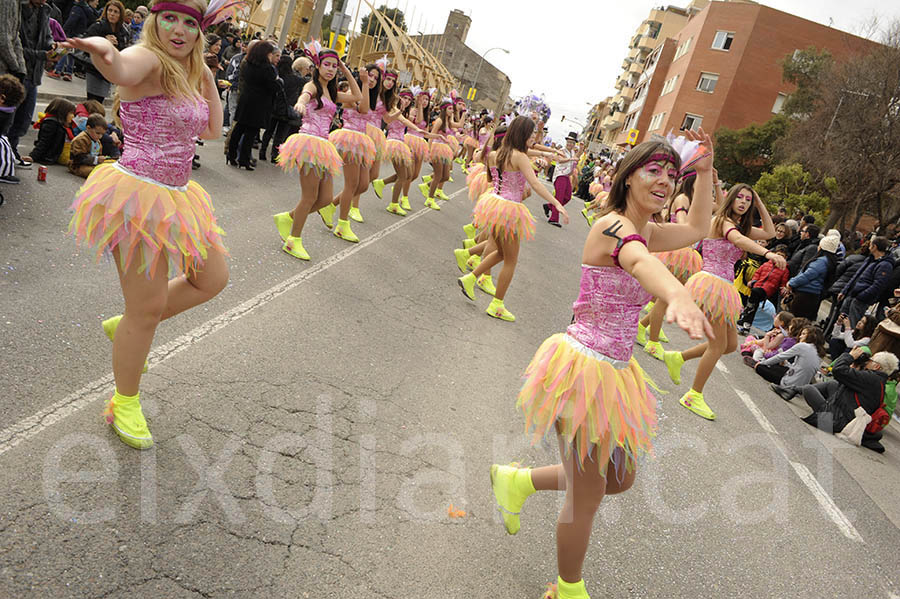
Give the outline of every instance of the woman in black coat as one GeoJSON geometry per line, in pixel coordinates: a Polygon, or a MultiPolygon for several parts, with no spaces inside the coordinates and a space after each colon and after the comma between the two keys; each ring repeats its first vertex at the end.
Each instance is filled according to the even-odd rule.
{"type": "Polygon", "coordinates": [[[275,164],[278,154],[278,148],[286,139],[289,135],[298,131],[301,123],[300,117],[293,108],[298,100],[302,87],[303,80],[292,68],[293,58],[288,55],[281,55],[277,65],[278,75],[283,83],[275,96],[271,120],[262,138],[260,150],[260,160],[265,160],[269,142],[272,141],[271,161],[275,164]]]}
{"type": "MultiPolygon", "coordinates": [[[[100,20],[89,27],[83,37],[101,36],[109,40],[117,50],[122,51],[129,45],[130,37],[128,29],[124,24],[124,7],[119,0],[109,0],[104,9],[100,20]]],[[[109,94],[112,85],[90,62],[85,65],[86,73],[86,98],[96,100],[102,103],[109,94]]]]}
{"type": "Polygon", "coordinates": [[[227,156],[227,163],[248,169],[254,170],[250,162],[252,145],[260,129],[268,126],[272,114],[274,98],[281,86],[275,67],[280,54],[276,47],[271,42],[258,42],[248,53],[240,67],[239,86],[239,97],[235,113],[235,124],[230,134],[227,156]]]}

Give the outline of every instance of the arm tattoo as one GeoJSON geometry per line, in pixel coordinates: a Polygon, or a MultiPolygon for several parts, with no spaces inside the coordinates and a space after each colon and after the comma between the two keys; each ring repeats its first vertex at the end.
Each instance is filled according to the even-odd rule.
{"type": "Polygon", "coordinates": [[[621,241],[622,239],[618,234],[618,232],[623,226],[619,220],[618,220],[603,231],[603,234],[621,241]]]}

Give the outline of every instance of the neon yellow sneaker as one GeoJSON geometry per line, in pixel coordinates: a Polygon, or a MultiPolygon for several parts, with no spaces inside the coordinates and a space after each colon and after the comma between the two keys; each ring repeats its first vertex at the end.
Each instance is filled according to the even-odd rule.
{"type": "MultiPolygon", "coordinates": [[[[102,321],[101,325],[104,332],[110,341],[114,341],[115,333],[123,316],[124,315],[118,315],[102,321]]],[[[141,373],[145,373],[148,371],[149,365],[146,359],[141,373]]]]}
{"type": "Polygon", "coordinates": [[[591,221],[592,220],[588,208],[585,208],[580,211],[590,226],[592,224],[591,221]]]}
{"type": "Polygon", "coordinates": [[[435,193],[435,196],[439,199],[440,199],[444,201],[449,201],[450,197],[446,195],[444,191],[441,189],[437,189],[435,193]]]}
{"type": "Polygon", "coordinates": [[[513,463],[509,465],[501,465],[495,464],[491,466],[490,475],[493,493],[508,534],[515,535],[520,529],[520,513],[527,498],[535,492],[531,477],[531,468],[519,468],[517,464],[513,463]]]}
{"type": "Polygon", "coordinates": [[[350,242],[355,243],[359,242],[359,239],[351,230],[349,221],[339,219],[337,225],[334,229],[333,234],[338,237],[350,242]]]}
{"type": "Polygon", "coordinates": [[[681,382],[681,369],[685,362],[681,352],[671,351],[665,351],[663,359],[670,377],[674,384],[679,385],[681,382]]]}
{"type": "Polygon", "coordinates": [[[106,408],[103,413],[106,422],[110,424],[122,442],[136,449],[142,450],[151,448],[153,444],[152,437],[141,409],[139,393],[133,396],[125,396],[116,391],[107,403],[106,408]]]}
{"type": "Polygon", "coordinates": [[[333,228],[334,215],[337,207],[333,204],[329,204],[322,208],[317,211],[326,227],[329,229],[333,228]]]}
{"type": "Polygon", "coordinates": [[[659,341],[663,343],[667,343],[671,342],[669,340],[662,329],[660,329],[659,334],[659,341]]]}
{"type": "Polygon", "coordinates": [[[463,247],[466,249],[470,249],[476,245],[476,241],[473,239],[467,239],[463,240],[463,247]]]}
{"type": "Polygon", "coordinates": [[[285,241],[282,247],[282,250],[290,255],[302,260],[308,261],[310,260],[310,256],[302,245],[301,237],[288,236],[285,241]]]}
{"type": "Polygon", "coordinates": [[[407,212],[401,208],[400,203],[391,203],[385,208],[388,212],[402,216],[406,216],[407,212]]]}
{"type": "Polygon", "coordinates": [[[284,212],[273,215],[273,218],[280,237],[284,240],[289,236],[293,225],[293,220],[289,212],[284,212]]]}
{"type": "Polygon", "coordinates": [[[410,211],[411,210],[411,206],[409,202],[408,196],[401,196],[400,201],[400,205],[402,209],[406,211],[410,211]]]}
{"type": "Polygon", "coordinates": [[[437,211],[441,210],[440,206],[437,203],[433,198],[427,198],[424,204],[426,208],[427,207],[437,211]]]}
{"type": "Polygon", "coordinates": [[[372,183],[373,189],[377,197],[381,199],[383,196],[383,190],[385,186],[385,183],[383,179],[375,179],[372,183]]]}
{"type": "Polygon", "coordinates": [[[575,583],[568,583],[558,576],[557,583],[548,584],[547,589],[541,599],[591,599],[586,590],[583,579],[575,583]]]}
{"type": "Polygon", "coordinates": [[[473,240],[475,239],[477,232],[477,228],[472,224],[470,223],[463,226],[463,230],[466,235],[468,239],[473,240]]]}
{"type": "Polygon", "coordinates": [[[475,270],[480,264],[482,260],[482,257],[478,255],[473,255],[466,261],[466,267],[470,270],[475,270]]]}
{"type": "Polygon", "coordinates": [[[686,408],[699,416],[708,420],[716,420],[716,414],[709,408],[704,399],[703,394],[692,389],[682,396],[679,403],[686,408]]]}
{"type": "Polygon", "coordinates": [[[664,359],[665,350],[662,347],[661,343],[657,341],[656,342],[648,340],[644,348],[645,352],[658,360],[663,361],[664,359]]]}
{"type": "Polygon", "coordinates": [[[475,301],[474,287],[477,279],[473,273],[468,273],[458,279],[458,283],[464,294],[469,300],[475,301]]]}
{"type": "Polygon", "coordinates": [[[454,256],[458,267],[461,272],[464,273],[466,272],[466,268],[467,262],[470,257],[468,250],[464,249],[454,249],[454,256]]]}
{"type": "Polygon", "coordinates": [[[488,274],[484,274],[477,278],[476,284],[479,289],[492,296],[496,294],[496,289],[492,281],[492,277],[488,274]]]}
{"type": "Polygon", "coordinates": [[[515,322],[515,316],[506,309],[502,300],[494,298],[491,302],[485,312],[490,316],[506,321],[511,322],[515,322]]]}
{"type": "Polygon", "coordinates": [[[590,228],[593,226],[596,215],[592,213],[587,217],[587,221],[590,228]]]}
{"type": "Polygon", "coordinates": [[[652,309],[655,302],[654,301],[650,301],[649,303],[645,305],[641,312],[644,312],[649,313],[652,309]]]}
{"type": "Polygon", "coordinates": [[[639,345],[644,346],[647,342],[648,337],[647,334],[647,329],[642,324],[638,323],[638,329],[637,334],[636,341],[639,345]]]}
{"type": "Polygon", "coordinates": [[[448,182],[451,183],[453,182],[453,178],[452,175],[448,177],[448,182]]]}
{"type": "Polygon", "coordinates": [[[358,207],[351,207],[349,213],[349,218],[357,222],[361,223],[365,222],[358,207]]]}
{"type": "Polygon", "coordinates": [[[433,177],[432,175],[423,175],[422,179],[425,184],[428,185],[432,181],[433,177]]]}

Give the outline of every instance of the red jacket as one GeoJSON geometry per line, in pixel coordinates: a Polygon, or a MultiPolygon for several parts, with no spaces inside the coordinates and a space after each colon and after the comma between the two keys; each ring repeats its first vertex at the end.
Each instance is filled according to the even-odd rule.
{"type": "Polygon", "coordinates": [[[781,289],[786,285],[790,277],[790,273],[788,268],[779,269],[775,267],[773,262],[769,260],[759,267],[754,274],[751,280],[751,287],[760,287],[764,289],[768,297],[773,297],[781,289]]]}

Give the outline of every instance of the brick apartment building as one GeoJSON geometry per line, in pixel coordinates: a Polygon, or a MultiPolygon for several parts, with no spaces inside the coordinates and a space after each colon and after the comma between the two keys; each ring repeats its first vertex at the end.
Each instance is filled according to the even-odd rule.
{"type": "Polygon", "coordinates": [[[646,59],[622,125],[615,138],[615,145],[625,146],[629,129],[638,129],[637,143],[649,139],[651,135],[701,127],[712,133],[720,127],[739,128],[755,123],[763,123],[780,111],[783,102],[795,87],[783,81],[780,61],[794,52],[812,47],[829,51],[837,61],[875,49],[877,43],[752,2],[713,2],[692,17],[674,37],[657,46],[646,59]]]}

